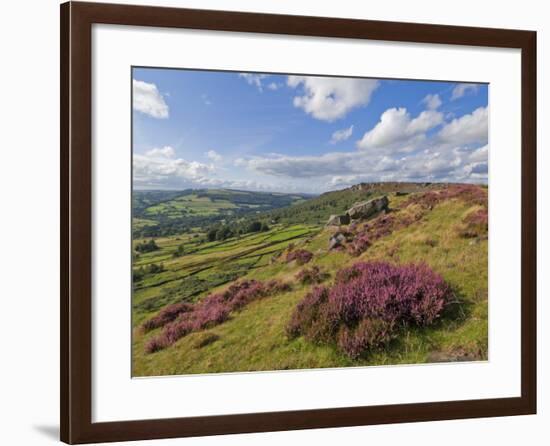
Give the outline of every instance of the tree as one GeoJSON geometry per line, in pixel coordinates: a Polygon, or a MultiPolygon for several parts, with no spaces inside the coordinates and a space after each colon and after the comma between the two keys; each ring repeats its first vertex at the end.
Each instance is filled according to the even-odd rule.
{"type": "Polygon", "coordinates": [[[207,233],[207,240],[210,242],[215,241],[217,237],[217,231],[219,231],[215,228],[211,228],[207,233]]]}
{"type": "Polygon", "coordinates": [[[254,221],[250,223],[247,229],[247,232],[257,232],[261,230],[262,226],[261,222],[257,221],[254,221]]]}
{"type": "Polygon", "coordinates": [[[134,269],[132,273],[133,281],[134,282],[136,282],[142,280],[144,275],[145,275],[145,272],[143,267],[141,267],[137,269],[134,269]]]}
{"type": "Polygon", "coordinates": [[[219,228],[217,232],[216,233],[216,240],[224,240],[232,236],[233,234],[230,228],[226,226],[222,226],[224,227],[219,228]]]}
{"type": "Polygon", "coordinates": [[[153,263],[149,265],[148,270],[147,272],[150,274],[156,274],[164,271],[164,265],[163,263],[157,264],[153,263]]]}
{"type": "Polygon", "coordinates": [[[175,258],[180,257],[185,254],[185,249],[183,244],[182,244],[178,246],[177,250],[173,253],[173,257],[175,258]]]}
{"type": "Polygon", "coordinates": [[[136,245],[136,251],[137,251],[141,253],[151,252],[159,249],[159,248],[154,240],[155,239],[151,239],[147,242],[143,242],[136,245]]]}

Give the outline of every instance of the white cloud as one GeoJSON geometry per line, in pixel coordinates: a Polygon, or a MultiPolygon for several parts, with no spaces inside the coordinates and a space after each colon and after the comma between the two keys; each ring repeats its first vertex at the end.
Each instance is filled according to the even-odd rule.
{"type": "Polygon", "coordinates": [[[208,174],[213,172],[213,167],[205,164],[194,161],[188,161],[181,158],[176,158],[174,149],[169,146],[161,148],[154,148],[148,151],[144,154],[134,154],[133,161],[133,173],[134,181],[137,186],[150,185],[158,185],[162,186],[171,185],[178,185],[187,186],[192,183],[197,184],[209,182],[208,174]]]}
{"type": "Polygon", "coordinates": [[[269,175],[296,178],[311,178],[325,175],[340,174],[348,173],[350,169],[349,162],[353,157],[354,153],[329,153],[318,156],[284,156],[280,155],[271,157],[256,157],[246,160],[238,160],[241,166],[245,165],[249,169],[269,175]]]}
{"type": "Polygon", "coordinates": [[[372,93],[379,85],[379,81],[367,79],[347,79],[341,78],[319,77],[289,76],[287,82],[290,87],[297,88],[302,85],[304,91],[302,96],[295,96],[293,102],[294,106],[303,110],[317,119],[330,122],[344,117],[349,112],[356,107],[365,106],[369,103],[372,93]]]}
{"type": "Polygon", "coordinates": [[[353,125],[352,125],[348,128],[347,128],[335,131],[332,135],[330,142],[331,144],[335,144],[339,142],[344,141],[350,138],[352,134],[353,130],[353,125]]]}
{"type": "Polygon", "coordinates": [[[239,77],[240,77],[244,78],[249,85],[253,85],[257,87],[260,92],[264,91],[263,90],[263,85],[262,81],[270,75],[263,74],[243,73],[239,73],[239,77]]]}
{"type": "Polygon", "coordinates": [[[268,84],[267,88],[274,91],[280,88],[280,84],[274,83],[276,82],[272,82],[268,84]]]}
{"type": "MultiPolygon", "coordinates": [[[[405,109],[390,109],[383,113],[378,124],[367,134],[369,143],[383,144],[380,150],[354,150],[325,153],[320,155],[296,156],[276,153],[233,159],[233,169],[222,170],[216,162],[222,156],[212,149],[204,154],[212,162],[204,163],[179,158],[171,146],[153,148],[143,154],[134,154],[134,184],[139,188],[164,188],[179,189],[188,188],[223,187],[236,189],[309,192],[320,192],[342,188],[365,181],[437,181],[486,182],[488,173],[487,108],[481,108],[471,113],[458,118],[448,123],[437,133],[427,132],[443,123],[441,113],[433,110],[426,110],[413,119],[405,109]]],[[[338,131],[352,134],[354,128],[350,127],[338,131]]]]}
{"type": "Polygon", "coordinates": [[[400,156],[382,156],[368,151],[336,152],[318,156],[288,156],[258,157],[246,160],[240,159],[240,165],[267,178],[271,176],[284,178],[284,185],[299,184],[298,190],[307,191],[321,191],[346,187],[364,181],[435,181],[486,182],[487,178],[488,154],[488,146],[472,149],[433,144],[430,148],[400,156]]]}
{"type": "MultiPolygon", "coordinates": [[[[486,122],[487,109],[481,108],[471,114],[465,115],[447,124],[436,135],[428,132],[444,123],[443,114],[434,110],[425,110],[413,119],[404,108],[385,110],[376,126],[362,138],[358,145],[359,150],[327,153],[317,156],[296,156],[276,154],[249,158],[239,158],[234,165],[267,178],[271,176],[285,178],[284,184],[298,184],[304,190],[315,190],[320,191],[345,187],[363,181],[442,181],[487,182],[488,154],[486,122]]],[[[353,132],[351,128],[339,130],[343,134],[353,132]]]]}
{"type": "Polygon", "coordinates": [[[172,147],[168,146],[165,146],[161,148],[154,148],[146,152],[146,156],[152,158],[173,158],[175,155],[175,151],[172,147]]]}
{"type": "Polygon", "coordinates": [[[405,108],[392,108],[387,110],[381,115],[380,120],[373,129],[365,133],[361,140],[357,144],[358,148],[363,149],[380,149],[388,151],[400,151],[405,152],[415,150],[418,143],[426,138],[425,132],[437,126],[443,122],[443,114],[432,109],[421,112],[416,118],[411,119],[410,115],[405,108]]]}
{"type": "Polygon", "coordinates": [[[211,160],[215,162],[218,162],[222,160],[222,156],[214,150],[210,150],[205,153],[207,157],[211,160]]]}
{"type": "Polygon", "coordinates": [[[486,143],[488,139],[488,107],[480,107],[473,112],[454,119],[442,128],[438,135],[439,140],[451,144],[460,145],[464,145],[472,143],[486,143]]]}
{"type": "Polygon", "coordinates": [[[454,88],[452,92],[451,99],[452,101],[462,97],[469,92],[469,91],[473,93],[477,92],[478,88],[478,84],[464,83],[458,83],[454,88]]]}
{"type": "Polygon", "coordinates": [[[158,90],[156,85],[152,83],[148,83],[134,79],[133,80],[133,109],[155,118],[161,119],[169,117],[169,109],[163,97],[158,90]]]}
{"type": "Polygon", "coordinates": [[[429,94],[424,97],[423,102],[429,110],[435,110],[439,108],[441,106],[442,102],[438,94],[429,94]]]}

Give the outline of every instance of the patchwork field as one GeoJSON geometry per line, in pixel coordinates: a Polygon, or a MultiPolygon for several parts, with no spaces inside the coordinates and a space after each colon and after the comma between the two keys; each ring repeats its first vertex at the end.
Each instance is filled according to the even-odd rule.
{"type": "Polygon", "coordinates": [[[134,237],[171,235],[178,234],[217,223],[226,219],[245,216],[288,206],[302,202],[310,197],[303,194],[288,194],[215,189],[204,190],[168,191],[133,191],[133,229],[134,237]]]}
{"type": "MultiPolygon", "coordinates": [[[[488,190],[481,186],[384,184],[366,185],[317,197],[285,196],[289,206],[230,217],[225,221],[164,236],[134,237],[133,348],[133,375],[137,376],[417,363],[451,361],[485,360],[488,356],[488,305],[487,296],[488,252],[486,203],[488,190]],[[340,327],[336,338],[312,333],[311,325],[327,323],[322,318],[323,306],[309,308],[302,302],[320,286],[337,298],[343,269],[362,263],[370,265],[377,262],[397,268],[412,264],[424,264],[445,283],[445,304],[435,317],[413,323],[411,318],[392,319],[391,331],[381,337],[361,340],[372,348],[354,354],[341,346],[343,329],[357,336],[360,326],[340,327]],[[330,214],[343,211],[355,202],[381,196],[389,197],[389,210],[369,218],[338,227],[325,227],[323,223],[330,214]],[[308,320],[291,335],[290,321],[308,317],[308,310],[313,316],[308,320]],[[343,240],[335,249],[329,249],[329,239],[339,236],[343,240]]],[[[183,221],[187,215],[219,216],[232,209],[266,204],[235,202],[235,191],[230,192],[233,201],[222,200],[223,191],[216,191],[216,197],[191,194],[168,196],[166,202],[143,194],[139,211],[134,213],[134,233],[162,216],[183,221]]]]}

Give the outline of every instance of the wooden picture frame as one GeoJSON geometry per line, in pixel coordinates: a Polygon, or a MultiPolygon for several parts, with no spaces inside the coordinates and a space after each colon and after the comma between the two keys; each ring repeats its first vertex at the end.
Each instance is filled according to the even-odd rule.
{"type": "Polygon", "coordinates": [[[535,414],[536,407],[536,32],[528,31],[310,17],[183,9],[158,7],[70,2],[61,5],[61,342],[61,440],[69,444],[256,432],[454,419],[535,414]],[[521,49],[521,142],[522,146],[521,235],[521,397],[486,399],[308,410],[93,423],[92,418],[92,283],[92,125],[92,51],[91,28],[95,23],[104,24],[177,28],[326,37],[521,49]]]}

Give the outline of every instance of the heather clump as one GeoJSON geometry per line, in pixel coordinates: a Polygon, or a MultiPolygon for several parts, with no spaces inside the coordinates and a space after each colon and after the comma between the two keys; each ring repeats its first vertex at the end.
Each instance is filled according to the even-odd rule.
{"type": "Polygon", "coordinates": [[[287,253],[286,258],[286,262],[289,263],[295,260],[297,265],[303,265],[309,262],[313,257],[313,253],[307,250],[303,249],[295,249],[297,250],[292,250],[287,253]]]}
{"type": "Polygon", "coordinates": [[[166,306],[154,317],[146,321],[142,325],[143,332],[147,332],[152,330],[163,326],[173,321],[181,314],[193,310],[193,305],[185,302],[181,302],[166,306]]]}
{"type": "Polygon", "coordinates": [[[398,335],[400,330],[408,326],[427,326],[432,324],[439,318],[449,299],[451,292],[449,287],[441,276],[424,264],[396,265],[384,262],[360,262],[339,272],[332,287],[316,287],[298,304],[287,327],[287,333],[290,338],[302,336],[313,342],[334,344],[343,352],[351,358],[357,358],[385,345],[398,335]]]}
{"type": "Polygon", "coordinates": [[[352,241],[346,245],[346,249],[349,254],[353,256],[359,256],[364,252],[376,241],[391,234],[396,230],[403,228],[411,224],[414,220],[407,216],[404,215],[388,214],[379,217],[364,225],[361,229],[357,230],[356,234],[352,241]]]}
{"type": "Polygon", "coordinates": [[[354,238],[352,242],[346,245],[346,249],[349,254],[353,256],[358,256],[364,252],[370,247],[372,243],[371,238],[368,234],[362,233],[354,238]]]}
{"type": "Polygon", "coordinates": [[[321,283],[329,277],[329,274],[322,270],[318,266],[314,266],[310,268],[305,268],[299,271],[295,276],[296,280],[302,284],[317,284],[321,283]]]}
{"type": "Polygon", "coordinates": [[[459,199],[467,203],[483,206],[487,208],[487,193],[482,187],[471,184],[458,184],[454,185],[450,185],[439,190],[430,191],[420,194],[416,194],[412,196],[402,204],[402,208],[415,204],[424,209],[431,210],[438,204],[443,201],[451,199],[459,199]]]}
{"type": "MultiPolygon", "coordinates": [[[[145,348],[147,353],[153,353],[171,345],[190,333],[215,326],[227,320],[232,312],[240,309],[255,300],[273,294],[290,290],[289,284],[276,280],[264,282],[253,280],[242,280],[231,285],[223,292],[211,294],[195,304],[186,304],[190,307],[174,316],[169,323],[164,323],[162,333],[149,341],[145,348]]],[[[152,319],[143,324],[151,326],[155,325],[152,319]]]]}
{"type": "Polygon", "coordinates": [[[460,233],[461,236],[467,238],[472,238],[481,237],[487,234],[488,230],[488,214],[487,209],[483,208],[473,212],[469,213],[465,218],[463,222],[464,226],[460,233]]]}
{"type": "Polygon", "coordinates": [[[369,248],[375,241],[391,234],[395,231],[406,228],[420,220],[439,203],[452,199],[459,199],[469,204],[483,206],[484,211],[474,217],[472,221],[468,222],[466,230],[461,234],[465,237],[477,237],[483,230],[483,219],[487,214],[487,193],[481,186],[467,184],[450,185],[443,188],[413,195],[406,200],[398,207],[397,212],[382,215],[366,224],[361,229],[356,227],[354,239],[346,245],[346,251],[353,256],[359,256],[369,248]],[[417,205],[416,209],[405,209],[412,205],[417,205]]]}

